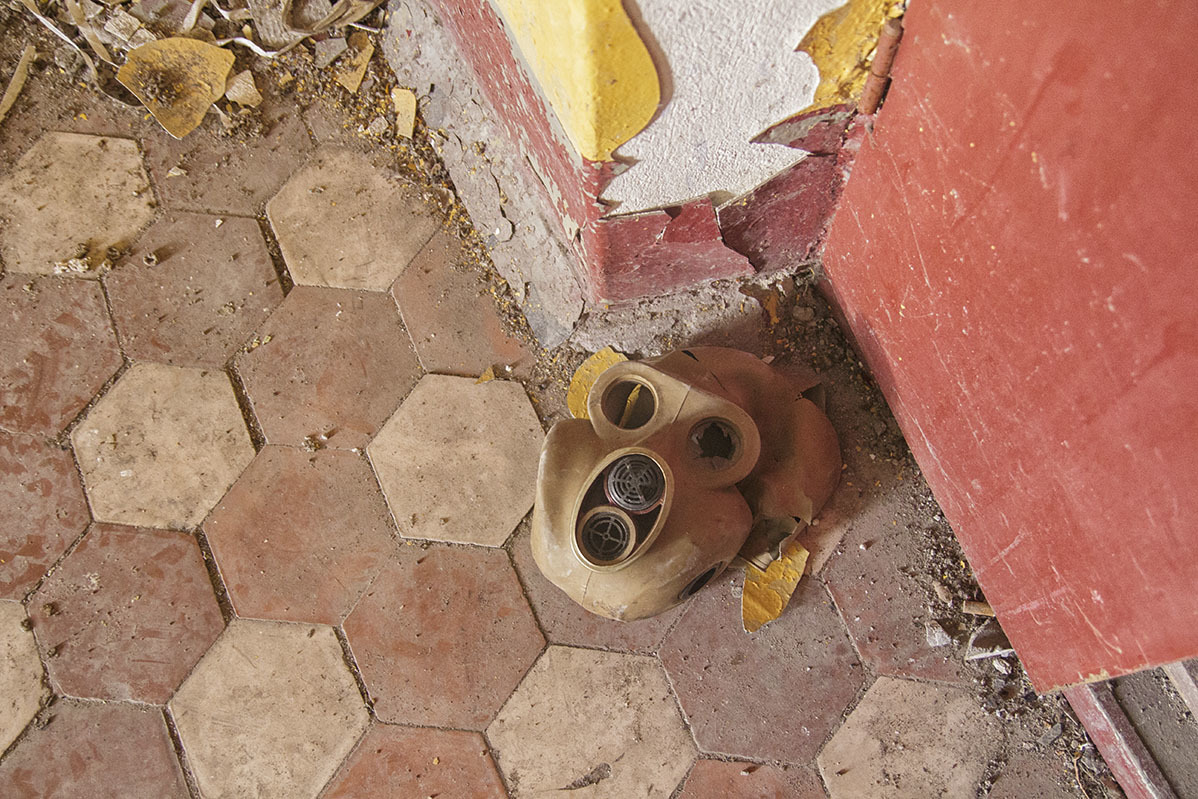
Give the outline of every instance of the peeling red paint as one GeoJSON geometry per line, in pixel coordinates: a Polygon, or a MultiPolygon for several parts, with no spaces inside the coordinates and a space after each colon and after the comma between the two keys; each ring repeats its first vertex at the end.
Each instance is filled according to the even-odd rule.
{"type": "Polygon", "coordinates": [[[656,211],[604,220],[599,227],[598,243],[604,248],[591,276],[598,298],[613,301],[666,294],[683,287],[714,279],[747,276],[754,272],[746,258],[728,248],[723,242],[711,202],[705,198],[668,211],[656,211]]]}

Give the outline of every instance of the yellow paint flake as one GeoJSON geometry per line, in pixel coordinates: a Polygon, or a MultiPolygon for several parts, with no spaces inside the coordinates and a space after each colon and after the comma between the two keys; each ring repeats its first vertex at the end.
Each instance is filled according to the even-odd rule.
{"type": "Polygon", "coordinates": [[[802,113],[845,103],[855,102],[864,86],[880,32],[887,19],[903,15],[906,0],[849,0],[845,4],[823,15],[806,34],[796,49],[810,55],[819,71],[820,81],[812,102],[802,113]]]}
{"type": "Polygon", "coordinates": [[[809,554],[808,550],[796,541],[788,544],[780,557],[771,563],[764,572],[751,564],[746,565],[744,588],[742,598],[742,621],[745,632],[752,633],[779,617],[787,606],[802,576],[809,554]]]}
{"type": "Polygon", "coordinates": [[[572,377],[567,394],[567,405],[572,417],[580,419],[589,419],[587,411],[587,398],[591,388],[602,373],[615,364],[628,360],[626,356],[608,346],[588,357],[578,368],[572,377]]]}
{"type": "Polygon", "coordinates": [[[567,4],[556,0],[496,0],[496,4],[512,31],[518,45],[572,144],[581,155],[591,161],[609,161],[613,150],[642,130],[654,116],[661,98],[657,71],[644,43],[619,0],[576,0],[567,4]]]}
{"type": "Polygon", "coordinates": [[[496,376],[495,375],[494,366],[488,366],[486,370],[478,377],[475,383],[478,384],[489,382],[494,380],[496,376]]]}

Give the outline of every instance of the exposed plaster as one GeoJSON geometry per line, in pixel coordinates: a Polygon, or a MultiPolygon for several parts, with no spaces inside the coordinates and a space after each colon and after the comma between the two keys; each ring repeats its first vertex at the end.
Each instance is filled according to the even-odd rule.
{"type": "Polygon", "coordinates": [[[747,3],[724,0],[639,0],[639,14],[664,52],[671,75],[673,97],[646,129],[617,149],[616,159],[634,162],[632,167],[616,175],[602,194],[602,201],[618,204],[612,212],[621,214],[676,205],[691,199],[715,194],[718,201],[742,195],[803,158],[804,153],[782,145],[751,142],[765,129],[810,105],[821,76],[808,54],[796,52],[795,48],[822,14],[842,4],[836,0],[756,0],[747,3]]]}

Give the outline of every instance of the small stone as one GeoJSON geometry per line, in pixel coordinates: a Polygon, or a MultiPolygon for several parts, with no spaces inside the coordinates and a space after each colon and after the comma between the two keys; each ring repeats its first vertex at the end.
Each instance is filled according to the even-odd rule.
{"type": "Polygon", "coordinates": [[[930,621],[925,624],[925,637],[928,645],[933,648],[936,648],[950,645],[953,641],[941,623],[934,621],[930,621]]]}
{"type": "Polygon", "coordinates": [[[389,127],[386,117],[379,116],[374,118],[365,131],[372,136],[377,137],[381,137],[385,134],[389,127]]]}
{"type": "Polygon", "coordinates": [[[346,40],[343,38],[331,38],[317,42],[315,46],[315,64],[318,68],[322,69],[333,63],[348,47],[346,40]]]}
{"type": "Polygon", "coordinates": [[[795,307],[792,313],[793,318],[798,321],[805,322],[812,321],[815,317],[815,312],[812,308],[800,305],[795,307]]]}

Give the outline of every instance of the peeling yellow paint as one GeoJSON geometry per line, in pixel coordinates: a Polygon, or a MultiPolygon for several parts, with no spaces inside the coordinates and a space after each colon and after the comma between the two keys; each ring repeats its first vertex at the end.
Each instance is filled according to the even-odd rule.
{"type": "Polygon", "coordinates": [[[888,18],[901,16],[905,9],[905,0],[849,0],[845,5],[824,14],[806,34],[796,49],[810,55],[819,71],[820,81],[811,104],[802,113],[856,101],[865,83],[874,51],[883,25],[888,18]]]}
{"type": "Polygon", "coordinates": [[[658,76],[647,48],[618,0],[576,0],[567,4],[554,0],[495,0],[524,56],[574,147],[584,157],[593,161],[611,160],[611,152],[645,127],[656,111],[660,98],[658,76]]]}
{"type": "Polygon", "coordinates": [[[588,419],[587,398],[591,388],[602,373],[615,364],[628,360],[626,356],[608,346],[588,357],[577,369],[572,377],[567,393],[567,406],[573,418],[588,419]]]}
{"type": "Polygon", "coordinates": [[[750,564],[746,565],[744,586],[742,598],[742,620],[745,631],[750,633],[755,632],[766,624],[778,618],[787,606],[802,576],[809,553],[799,542],[790,542],[781,555],[763,571],[750,564]]]}

